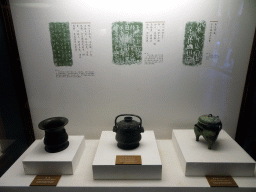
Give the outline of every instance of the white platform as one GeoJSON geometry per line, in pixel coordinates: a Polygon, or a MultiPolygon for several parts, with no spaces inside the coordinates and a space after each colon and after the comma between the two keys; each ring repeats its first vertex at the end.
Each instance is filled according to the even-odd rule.
{"type": "Polygon", "coordinates": [[[93,179],[132,179],[136,180],[141,179],[161,179],[162,171],[162,165],[158,149],[155,138],[154,131],[146,131],[141,134],[142,138],[140,142],[140,146],[138,148],[131,150],[125,150],[117,148],[117,142],[115,138],[116,133],[111,131],[103,131],[101,135],[100,141],[95,156],[93,163],[93,179]],[[142,165],[115,165],[116,155],[141,155],[142,165]]]}
{"type": "Polygon", "coordinates": [[[54,153],[49,153],[45,151],[44,146],[43,140],[40,140],[39,142],[34,149],[28,155],[23,161],[24,170],[25,174],[40,175],[58,175],[73,174],[85,149],[85,143],[84,136],[69,136],[69,144],[68,148],[60,152],[54,153]]]}
{"type": "Polygon", "coordinates": [[[255,168],[255,161],[222,129],[217,140],[213,145],[211,150],[208,149],[207,143],[201,135],[199,141],[196,141],[196,137],[193,129],[188,129],[186,130],[173,130],[172,139],[175,149],[179,158],[182,169],[186,176],[194,176],[217,175],[246,176],[253,176],[255,168]]]}
{"type": "Polygon", "coordinates": [[[29,186],[35,177],[35,175],[25,175],[22,164],[22,160],[33,150],[40,141],[36,140],[28,149],[13,165],[0,179],[0,192],[15,192],[19,191],[26,192],[44,192],[48,191],[55,192],[82,192],[86,191],[93,192],[119,192],[121,191],[130,192],[200,192],[251,192],[256,191],[256,176],[252,177],[234,177],[234,179],[240,188],[231,188],[225,187],[221,188],[217,187],[211,188],[208,183],[205,177],[186,177],[183,172],[171,140],[157,140],[157,144],[159,151],[163,167],[162,172],[162,180],[94,180],[93,177],[92,165],[99,141],[100,140],[86,140],[86,147],[74,175],[63,175],[58,183],[57,187],[52,186],[42,187],[44,186],[31,187],[29,186]]]}

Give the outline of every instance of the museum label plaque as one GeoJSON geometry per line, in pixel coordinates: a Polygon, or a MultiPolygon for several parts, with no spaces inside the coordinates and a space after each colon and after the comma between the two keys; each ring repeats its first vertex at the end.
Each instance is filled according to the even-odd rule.
{"type": "Polygon", "coordinates": [[[116,158],[116,163],[114,164],[119,165],[142,165],[141,157],[140,155],[128,156],[127,155],[125,156],[117,155],[116,158]]]}
{"type": "Polygon", "coordinates": [[[237,183],[234,180],[231,176],[206,176],[207,179],[211,187],[238,187],[237,183]]]}
{"type": "Polygon", "coordinates": [[[61,177],[61,175],[37,175],[34,179],[30,185],[31,186],[56,186],[58,183],[61,177]]]}

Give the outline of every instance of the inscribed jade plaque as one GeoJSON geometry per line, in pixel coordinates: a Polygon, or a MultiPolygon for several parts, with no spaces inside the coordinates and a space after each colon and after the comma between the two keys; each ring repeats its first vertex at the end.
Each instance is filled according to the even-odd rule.
{"type": "Polygon", "coordinates": [[[142,41],[143,27],[143,23],[141,22],[128,22],[122,21],[124,22],[116,22],[112,23],[112,43],[113,59],[113,63],[118,65],[122,65],[141,64],[142,62],[142,41]]]}
{"type": "Polygon", "coordinates": [[[51,41],[53,55],[53,59],[55,66],[72,66],[73,64],[72,58],[71,41],[70,36],[69,23],[67,22],[51,22],[50,21],[49,26],[51,41]]]}
{"type": "Polygon", "coordinates": [[[185,65],[194,66],[201,65],[202,61],[203,54],[203,50],[205,35],[206,23],[205,21],[202,21],[198,22],[188,22],[186,23],[185,32],[184,44],[183,57],[183,64],[185,65]]]}

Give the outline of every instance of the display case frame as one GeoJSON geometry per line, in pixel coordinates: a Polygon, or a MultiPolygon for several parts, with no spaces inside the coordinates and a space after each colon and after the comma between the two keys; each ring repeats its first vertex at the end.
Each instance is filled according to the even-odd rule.
{"type": "MultiPolygon", "coordinates": [[[[1,42],[2,45],[1,48],[6,47],[8,50],[1,50],[1,57],[6,61],[0,64],[3,65],[8,65],[4,68],[8,69],[8,71],[1,71],[1,74],[4,73],[10,76],[5,80],[12,81],[2,85],[5,88],[2,90],[7,92],[14,97],[9,100],[13,99],[13,106],[4,106],[9,108],[8,110],[2,109],[4,110],[0,112],[9,111],[8,114],[1,114],[8,118],[6,119],[0,119],[0,130],[1,128],[0,135],[2,140],[11,140],[15,137],[15,142],[12,143],[3,153],[0,158],[0,176],[4,173],[35,140],[34,132],[31,117],[29,105],[27,97],[19,55],[13,23],[12,18],[9,2],[8,0],[1,0],[0,5],[0,18],[3,25],[3,30],[1,28],[1,33],[3,32],[1,42]],[[22,129],[21,131],[25,136],[25,141],[21,137],[17,139],[14,132],[17,127],[11,127],[14,125],[8,122],[13,116],[18,116],[21,121],[17,121],[16,126],[21,126],[17,129],[22,129]],[[8,88],[11,84],[12,88],[8,88]]],[[[17,118],[13,118],[14,121],[17,118]]]]}
{"type": "Polygon", "coordinates": [[[256,88],[256,75],[255,77],[256,69],[256,28],[255,30],[254,37],[250,58],[247,75],[245,84],[244,89],[242,101],[240,111],[237,127],[236,135],[235,139],[238,143],[238,144],[244,148],[247,148],[245,149],[256,161],[256,147],[255,143],[256,137],[256,132],[254,131],[255,127],[253,124],[253,119],[255,118],[255,114],[256,110],[254,103],[256,102],[256,96],[255,92],[256,88]],[[253,134],[253,137],[249,136],[253,134]]]}
{"type": "MultiPolygon", "coordinates": [[[[12,68],[12,73],[13,71],[15,77],[17,77],[16,81],[17,85],[16,86],[18,90],[22,92],[22,96],[19,99],[23,114],[23,118],[26,129],[26,134],[28,139],[28,143],[32,144],[35,139],[33,132],[33,127],[29,107],[28,99],[27,99],[25,86],[22,73],[21,64],[19,59],[17,43],[16,42],[15,34],[11,18],[11,12],[9,2],[8,0],[1,0],[1,11],[4,16],[5,20],[6,33],[8,36],[8,49],[11,54],[10,56],[12,68]]],[[[250,129],[245,130],[246,125],[248,125],[248,119],[245,118],[250,115],[251,111],[250,106],[253,100],[253,93],[256,86],[255,81],[255,73],[256,69],[255,64],[256,56],[255,52],[256,48],[255,37],[254,33],[254,39],[251,51],[251,56],[248,69],[246,83],[244,90],[243,97],[237,129],[236,137],[236,141],[241,145],[246,139],[246,135],[250,129]]]]}

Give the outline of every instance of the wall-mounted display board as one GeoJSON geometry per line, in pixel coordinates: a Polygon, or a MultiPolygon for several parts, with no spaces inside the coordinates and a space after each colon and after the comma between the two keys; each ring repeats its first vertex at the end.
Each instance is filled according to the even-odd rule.
{"type": "Polygon", "coordinates": [[[59,0],[52,1],[48,0],[23,0],[10,0],[11,9],[22,66],[36,137],[40,138],[44,135],[37,127],[38,123],[44,119],[55,116],[64,116],[70,120],[66,130],[70,134],[84,134],[86,139],[100,138],[101,131],[112,130],[114,119],[117,115],[127,113],[137,114],[142,117],[145,130],[154,130],[157,139],[171,138],[172,129],[193,128],[199,116],[206,114],[218,115],[223,123],[223,128],[234,138],[238,119],[247,69],[256,22],[256,0],[218,0],[214,1],[192,0],[145,2],[132,0],[125,2],[114,0],[107,1],[59,0]]]}

